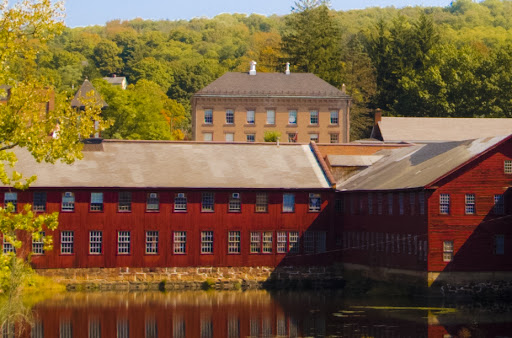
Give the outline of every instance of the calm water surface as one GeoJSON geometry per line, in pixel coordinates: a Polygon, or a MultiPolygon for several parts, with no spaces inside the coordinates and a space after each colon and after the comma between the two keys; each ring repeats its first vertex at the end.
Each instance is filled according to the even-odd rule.
{"type": "Polygon", "coordinates": [[[146,337],[272,337],[276,336],[295,337],[464,337],[512,337],[512,306],[505,304],[493,304],[484,306],[474,303],[452,304],[422,300],[368,298],[362,299],[348,298],[337,292],[275,292],[257,291],[235,292],[222,292],[119,293],[66,293],[38,303],[33,309],[35,317],[35,326],[23,335],[27,337],[87,338],[108,337],[131,338],[146,337]]]}

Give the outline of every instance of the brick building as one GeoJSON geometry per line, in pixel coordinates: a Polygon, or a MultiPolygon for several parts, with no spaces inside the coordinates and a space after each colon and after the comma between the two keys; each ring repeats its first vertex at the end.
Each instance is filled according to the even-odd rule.
{"type": "Polygon", "coordinates": [[[281,143],[296,142],[338,143],[349,142],[349,116],[351,99],[344,90],[339,90],[313,74],[307,73],[257,73],[253,63],[250,73],[227,73],[196,93],[192,99],[192,123],[193,139],[199,141],[263,142],[265,131],[277,131],[281,133],[281,143]]]}

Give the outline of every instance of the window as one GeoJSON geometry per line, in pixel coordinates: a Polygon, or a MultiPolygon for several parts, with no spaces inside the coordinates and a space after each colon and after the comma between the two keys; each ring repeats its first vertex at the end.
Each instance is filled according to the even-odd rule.
{"type": "Polygon", "coordinates": [[[129,338],[129,323],[127,319],[118,319],[116,324],[117,334],[117,338],[129,338]]]}
{"type": "Polygon", "coordinates": [[[75,201],[75,196],[73,192],[65,192],[64,194],[63,192],[61,209],[63,212],[70,211],[74,211],[75,201]]]}
{"type": "Polygon", "coordinates": [[[450,212],[450,195],[448,194],[440,194],[440,203],[439,210],[440,214],[449,214],[450,212]]]}
{"type": "Polygon", "coordinates": [[[90,211],[103,211],[103,193],[101,192],[92,192],[91,195],[90,207],[90,211]]]}
{"type": "Polygon", "coordinates": [[[373,195],[372,193],[368,193],[368,214],[371,215],[373,214],[373,195]]]}
{"type": "Polygon", "coordinates": [[[249,142],[255,142],[255,134],[246,134],[246,141],[249,142]]]}
{"type": "Polygon", "coordinates": [[[250,253],[272,253],[273,243],[273,232],[250,232],[250,239],[251,243],[250,248],[250,253]]]}
{"type": "Polygon", "coordinates": [[[241,238],[240,231],[229,231],[228,234],[228,253],[231,254],[238,254],[240,253],[241,243],[241,238]]]}
{"type": "Polygon", "coordinates": [[[297,141],[297,133],[288,133],[288,142],[291,143],[296,143],[297,141]]]}
{"type": "Polygon", "coordinates": [[[326,252],[326,232],[322,231],[318,231],[317,233],[316,231],[316,253],[322,253],[326,252]]]}
{"type": "Polygon", "coordinates": [[[233,142],[234,140],[234,133],[226,133],[225,136],[225,141],[228,142],[233,142]]]}
{"type": "Polygon", "coordinates": [[[213,141],[213,133],[209,132],[205,132],[204,134],[203,132],[203,140],[207,142],[213,141]]]}
{"type": "Polygon", "coordinates": [[[334,143],[333,144],[339,143],[339,134],[337,134],[331,133],[330,136],[330,143],[334,143]]]}
{"type": "Polygon", "coordinates": [[[145,250],[146,254],[158,254],[158,246],[159,232],[157,231],[146,231],[146,235],[145,250]]]}
{"type": "Polygon", "coordinates": [[[16,212],[17,210],[17,193],[15,192],[6,192],[4,195],[4,207],[7,208],[9,203],[12,204],[13,208],[13,211],[16,212]]]}
{"type": "Polygon", "coordinates": [[[410,192],[409,197],[410,214],[413,215],[415,214],[415,194],[414,192],[410,192]]]}
{"type": "Polygon", "coordinates": [[[240,193],[231,193],[229,200],[229,212],[240,212],[241,210],[241,200],[240,193]]]}
{"type": "Polygon", "coordinates": [[[130,192],[119,192],[118,195],[118,212],[131,212],[132,193],[130,192]]]}
{"type": "Polygon", "coordinates": [[[146,211],[159,211],[159,194],[155,192],[152,192],[147,194],[146,209],[146,211]]]}
{"type": "Polygon", "coordinates": [[[102,231],[90,231],[89,234],[89,253],[95,255],[101,254],[102,252],[102,231]]]}
{"type": "Polygon", "coordinates": [[[273,125],[275,124],[275,110],[267,110],[267,117],[266,124],[273,125]]]}
{"type": "Polygon", "coordinates": [[[212,124],[213,122],[213,110],[211,109],[206,109],[204,112],[204,123],[207,124],[212,124]]]}
{"type": "Polygon", "coordinates": [[[295,202],[295,195],[292,193],[284,193],[283,196],[283,212],[294,212],[295,202]]]}
{"type": "Polygon", "coordinates": [[[74,252],[74,232],[72,231],[62,231],[61,234],[61,254],[73,254],[74,252]]]}
{"type": "Polygon", "coordinates": [[[319,139],[319,138],[318,134],[312,133],[314,134],[309,134],[310,138],[310,141],[314,141],[314,142],[318,143],[319,139]]]}
{"type": "Polygon", "coordinates": [[[424,215],[425,213],[425,199],[424,192],[420,192],[418,195],[419,205],[419,209],[420,215],[424,215]]]}
{"type": "Polygon", "coordinates": [[[512,174],[512,160],[505,160],[504,163],[504,173],[507,174],[512,174]]]}
{"type": "Polygon", "coordinates": [[[494,253],[497,255],[504,255],[504,235],[500,234],[499,235],[495,235],[495,242],[494,253]]]}
{"type": "Polygon", "coordinates": [[[35,255],[43,255],[44,253],[44,242],[45,232],[38,232],[40,233],[36,233],[32,234],[32,253],[35,255]]]}
{"type": "Polygon", "coordinates": [[[255,122],[255,111],[253,110],[248,110],[247,113],[247,124],[254,124],[255,122]]]}
{"type": "Polygon", "coordinates": [[[59,338],[72,338],[73,336],[73,326],[71,321],[69,320],[59,321],[59,338]]]}
{"type": "Polygon", "coordinates": [[[184,231],[175,231],[173,234],[173,243],[174,245],[173,250],[174,254],[186,254],[186,232],[184,231]]]}
{"type": "Polygon", "coordinates": [[[227,109],[226,112],[226,124],[233,124],[234,122],[234,111],[231,109],[227,109]]]}
{"type": "Polygon", "coordinates": [[[15,253],[15,249],[13,245],[9,242],[6,239],[4,235],[3,239],[3,243],[2,247],[3,251],[4,254],[11,253],[15,253]]]}
{"type": "Polygon", "coordinates": [[[100,320],[98,319],[94,319],[89,321],[89,333],[88,337],[91,338],[101,338],[101,327],[100,320]]]}
{"type": "Polygon", "coordinates": [[[465,214],[475,214],[476,211],[475,206],[475,195],[473,194],[466,194],[465,197],[465,214]]]}
{"type": "Polygon", "coordinates": [[[130,231],[118,231],[118,254],[122,255],[126,255],[130,254],[131,246],[131,235],[130,231]]]}
{"type": "Polygon", "coordinates": [[[255,212],[267,212],[268,210],[268,197],[267,193],[257,193],[256,198],[255,212]]]}
{"type": "Polygon", "coordinates": [[[296,125],[297,123],[297,110],[289,110],[289,115],[288,124],[292,125],[296,125]]]}
{"type": "Polygon", "coordinates": [[[310,113],[310,124],[313,125],[317,125],[319,120],[318,110],[311,110],[310,113]]]}
{"type": "Polygon", "coordinates": [[[46,210],[47,195],[46,192],[34,192],[33,197],[33,211],[36,212],[45,212],[46,210]]]}
{"type": "Polygon", "coordinates": [[[212,254],[213,252],[213,231],[202,231],[201,234],[201,253],[204,254],[212,254]]]}
{"type": "Polygon", "coordinates": [[[158,329],[156,320],[153,318],[146,318],[145,323],[145,338],[157,338],[158,336],[158,329]]]}
{"type": "Polygon", "coordinates": [[[404,193],[399,193],[399,213],[400,215],[404,215],[404,193]]]}
{"type": "Polygon", "coordinates": [[[175,194],[174,205],[174,211],[177,212],[186,212],[187,210],[187,198],[185,193],[177,193],[175,194]]]}
{"type": "Polygon", "coordinates": [[[295,231],[293,231],[288,233],[289,247],[289,252],[292,253],[299,253],[300,246],[299,237],[299,232],[295,231]]]}
{"type": "Polygon", "coordinates": [[[285,232],[280,232],[277,232],[277,253],[286,253],[287,251],[287,233],[285,232]]]}
{"type": "Polygon", "coordinates": [[[393,193],[388,193],[388,214],[391,215],[393,214],[393,193]]]}
{"type": "Polygon", "coordinates": [[[321,198],[320,194],[310,193],[309,196],[309,211],[312,212],[320,212],[321,208],[321,198]]]}
{"type": "Polygon", "coordinates": [[[499,195],[494,195],[494,205],[493,210],[494,214],[498,215],[502,215],[505,213],[504,202],[504,195],[502,194],[497,194],[499,195]]]}
{"type": "Polygon", "coordinates": [[[202,195],[202,200],[201,211],[204,212],[214,212],[214,193],[210,192],[203,192],[202,195]]]}
{"type": "Polygon", "coordinates": [[[315,245],[315,239],[314,232],[310,231],[306,231],[305,233],[304,231],[304,253],[306,254],[310,254],[314,253],[315,245]]]}
{"type": "Polygon", "coordinates": [[[337,125],[339,122],[339,112],[336,110],[332,110],[330,113],[330,124],[335,125],[337,125]]]}
{"type": "Polygon", "coordinates": [[[453,258],[454,249],[454,245],[453,241],[443,241],[443,261],[446,262],[451,262],[453,258]]]}
{"type": "Polygon", "coordinates": [[[382,215],[383,211],[383,197],[382,193],[378,193],[377,196],[377,211],[378,215],[382,215]]]}

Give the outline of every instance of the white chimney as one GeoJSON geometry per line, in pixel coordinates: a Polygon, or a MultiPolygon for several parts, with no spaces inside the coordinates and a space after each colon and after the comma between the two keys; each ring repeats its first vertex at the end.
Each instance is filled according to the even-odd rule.
{"type": "Polygon", "coordinates": [[[285,74],[288,75],[290,74],[290,63],[288,62],[287,61],[286,66],[285,74]]]}
{"type": "Polygon", "coordinates": [[[250,66],[249,76],[250,75],[256,75],[256,64],[258,64],[254,61],[251,61],[250,66]]]}

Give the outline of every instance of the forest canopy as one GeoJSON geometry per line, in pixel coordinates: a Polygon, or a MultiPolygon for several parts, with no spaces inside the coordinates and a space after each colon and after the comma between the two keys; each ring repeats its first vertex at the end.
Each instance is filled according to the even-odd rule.
{"type": "Polygon", "coordinates": [[[126,76],[131,86],[131,93],[115,93],[100,85],[99,91],[123,111],[116,112],[111,108],[108,117],[119,120],[108,137],[177,139],[188,135],[190,126],[190,99],[191,95],[228,71],[247,71],[251,60],[257,61],[259,72],[282,72],[288,60],[293,71],[313,72],[340,89],[343,82],[354,100],[352,108],[352,139],[366,137],[371,123],[371,111],[379,107],[387,114],[397,116],[512,117],[512,0],[486,0],[478,3],[470,0],[456,0],[447,7],[368,8],[363,10],[337,11],[330,9],[327,2],[321,1],[315,6],[296,7],[289,15],[264,17],[260,15],[222,14],[215,17],[173,21],[156,21],[137,19],[126,21],[113,20],[102,26],[70,28],[40,50],[37,60],[39,73],[47,75],[61,91],[71,93],[85,78],[96,79],[106,76],[126,76]],[[144,99],[136,94],[144,90],[155,90],[149,96],[157,99],[152,108],[159,111],[137,113],[144,99]],[[145,134],[132,128],[138,120],[153,128],[145,134]],[[129,116],[125,127],[117,114],[129,116]]]}

